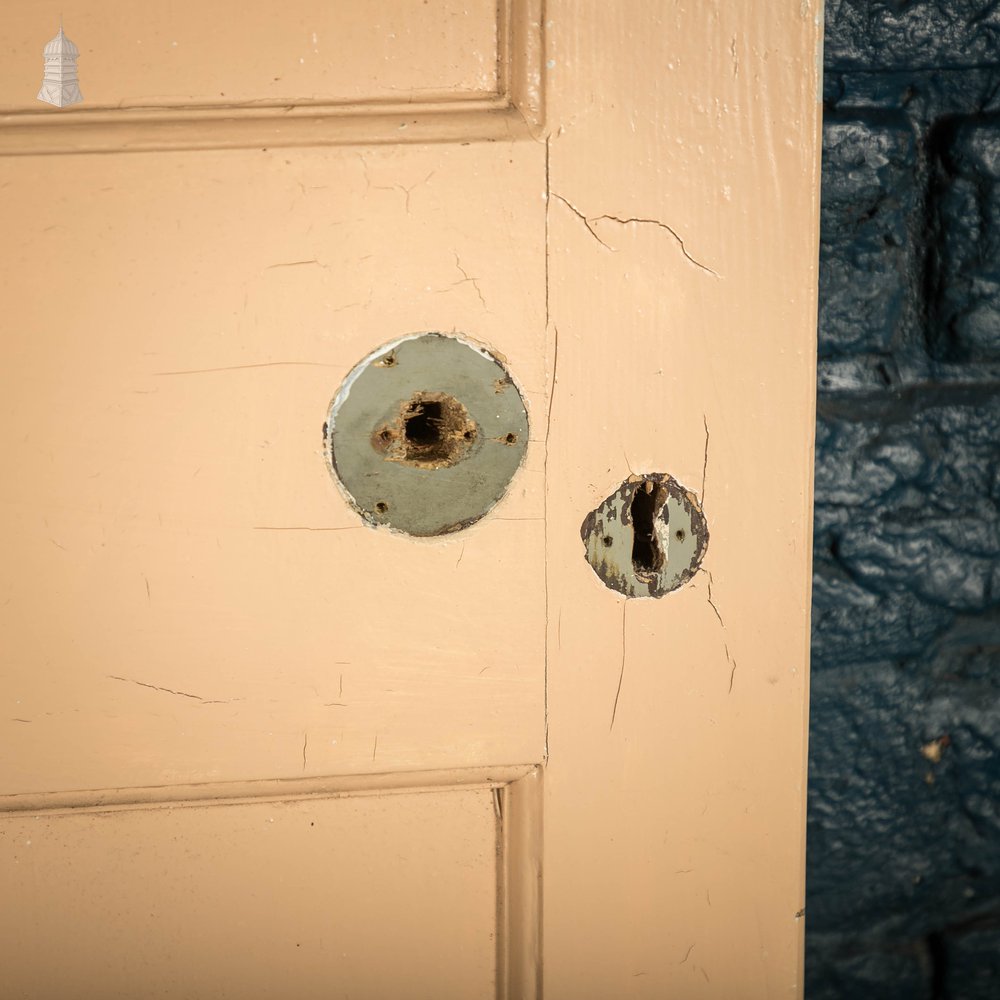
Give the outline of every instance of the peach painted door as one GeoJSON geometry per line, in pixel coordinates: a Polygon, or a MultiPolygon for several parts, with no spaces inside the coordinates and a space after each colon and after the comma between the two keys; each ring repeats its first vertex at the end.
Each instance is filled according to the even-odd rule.
{"type": "Polygon", "coordinates": [[[4,16],[13,51],[0,70],[0,165],[3,451],[0,605],[5,711],[0,718],[0,960],[8,996],[654,997],[796,995],[800,965],[816,233],[819,15],[806,3],[757,3],[735,10],[558,2],[184,3],[126,10],[103,0],[61,4],[65,34],[75,44],[82,102],[59,109],[37,102],[44,44],[58,32],[58,13],[25,3],[4,16]],[[500,357],[525,398],[527,451],[502,500],[475,525],[437,538],[413,538],[363,523],[330,477],[323,428],[332,399],[356,364],[383,344],[424,331],[464,337],[500,357]],[[580,522],[631,473],[668,472],[702,501],[711,538],[701,569],[686,586],[658,600],[626,598],[604,586],[585,561],[580,522]]]}

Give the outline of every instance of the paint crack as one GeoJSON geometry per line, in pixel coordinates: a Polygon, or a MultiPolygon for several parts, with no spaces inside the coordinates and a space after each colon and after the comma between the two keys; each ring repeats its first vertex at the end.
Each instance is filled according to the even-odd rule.
{"type": "Polygon", "coordinates": [[[462,280],[454,283],[456,285],[467,283],[471,283],[477,294],[483,307],[484,311],[489,311],[485,299],[478,283],[478,279],[469,275],[465,269],[461,265],[458,253],[453,251],[455,259],[455,266],[463,276],[462,280]]]}
{"type": "Polygon", "coordinates": [[[622,605],[622,656],[620,674],[617,687],[609,729],[609,732],[613,731],[619,700],[622,688],[626,662],[626,617],[627,599],[622,605]]]}
{"type": "Polygon", "coordinates": [[[708,574],[708,602],[715,613],[723,629],[725,629],[725,623],[717,606],[713,600],[711,590],[712,590],[713,580],[710,571],[708,574]]]}
{"type": "Polygon", "coordinates": [[[198,701],[203,704],[226,704],[240,699],[232,699],[220,700],[206,699],[202,697],[191,693],[169,688],[115,675],[107,675],[110,679],[133,684],[156,691],[186,698],[198,701]]]}
{"type": "Polygon", "coordinates": [[[682,254],[692,265],[716,278],[721,277],[715,270],[697,259],[688,250],[684,240],[674,228],[658,219],[639,217],[622,217],[607,213],[594,216],[589,216],[564,197],[553,192],[551,196],[559,200],[571,210],[583,223],[595,240],[611,252],[617,252],[616,248],[607,243],[596,230],[595,224],[603,221],[612,222],[622,226],[637,225],[651,225],[664,230],[669,233],[677,244],[682,254]]]}
{"type": "MultiPolygon", "coordinates": [[[[707,601],[715,614],[724,632],[726,631],[726,625],[719,609],[715,603],[712,596],[712,591],[713,581],[712,574],[708,571],[707,601]]],[[[724,650],[727,662],[731,667],[729,681],[728,694],[731,694],[733,690],[735,674],[737,667],[737,662],[731,655],[727,642],[724,641],[724,650]]]]}
{"type": "Polygon", "coordinates": [[[704,502],[707,474],[707,469],[709,454],[710,435],[707,420],[707,415],[703,414],[703,421],[705,433],[705,442],[703,466],[703,476],[700,501],[700,504],[704,510],[704,502]]]}

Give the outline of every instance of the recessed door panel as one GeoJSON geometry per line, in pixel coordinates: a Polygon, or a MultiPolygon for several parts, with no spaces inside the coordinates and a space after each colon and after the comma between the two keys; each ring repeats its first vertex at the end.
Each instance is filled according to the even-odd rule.
{"type": "Polygon", "coordinates": [[[175,3],[131,6],[107,0],[62,0],[59,9],[41,4],[10,4],[5,11],[5,38],[9,47],[0,69],[0,111],[35,112],[46,108],[35,101],[43,73],[43,48],[60,29],[60,13],[65,32],[79,52],[77,60],[83,110],[191,107],[303,105],[444,97],[462,99],[495,95],[498,89],[498,4],[490,0],[473,0],[458,7],[401,0],[366,0],[362,17],[354,4],[303,0],[243,4],[229,0],[197,5],[175,3]]]}
{"type": "Polygon", "coordinates": [[[307,997],[484,998],[495,996],[496,822],[493,791],[482,788],[362,795],[328,799],[6,815],[0,818],[0,953],[5,998],[260,998],[307,997]]]}
{"type": "MultiPolygon", "coordinates": [[[[544,426],[544,146],[521,144],[7,158],[0,163],[5,314],[2,446],[13,475],[2,479],[4,565],[0,570],[0,630],[11,709],[3,719],[2,787],[5,793],[522,763],[542,760],[544,639],[542,449],[544,426]],[[518,384],[528,415],[528,449],[503,498],[477,525],[434,539],[418,539],[368,525],[338,491],[324,456],[324,425],[331,402],[354,365],[382,343],[419,332],[458,333],[497,352],[518,384]]],[[[448,374],[431,369],[422,388],[432,393],[448,374]]]]}

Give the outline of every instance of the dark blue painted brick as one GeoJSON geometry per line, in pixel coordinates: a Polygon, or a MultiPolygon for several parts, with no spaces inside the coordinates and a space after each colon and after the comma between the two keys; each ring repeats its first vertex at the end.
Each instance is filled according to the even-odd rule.
{"type": "Polygon", "coordinates": [[[839,936],[810,933],[807,937],[805,991],[806,1000],[933,1000],[930,956],[922,942],[903,941],[860,944],[855,940],[844,941],[839,936]]]}
{"type": "Polygon", "coordinates": [[[971,67],[997,61],[997,52],[1000,48],[1000,6],[993,0],[830,0],[826,6],[826,22],[824,60],[826,68],[880,70],[951,66],[971,67]]]}
{"type": "MultiPolygon", "coordinates": [[[[813,671],[818,671],[847,662],[864,662],[871,659],[912,657],[922,654],[939,634],[953,622],[955,616],[947,609],[927,603],[911,592],[901,591],[877,594],[855,582],[845,573],[818,561],[814,579],[812,652],[813,671]]],[[[813,702],[812,713],[823,711],[813,702]]]]}
{"type": "Polygon", "coordinates": [[[819,350],[821,359],[863,351],[887,353],[911,325],[917,258],[911,233],[919,200],[916,179],[915,135],[902,115],[889,118],[828,118],[824,128],[823,169],[823,195],[821,204],[819,350]]]}
{"type": "Polygon", "coordinates": [[[814,666],[920,655],[957,615],[1000,607],[1000,392],[977,399],[972,389],[934,397],[933,393],[913,394],[906,402],[892,398],[865,407],[827,403],[821,406],[817,432],[813,648],[814,666]]]}
{"type": "Polygon", "coordinates": [[[996,916],[989,926],[973,927],[960,933],[948,934],[944,940],[945,974],[943,978],[944,993],[951,1000],[996,1000],[1000,994],[1000,916],[996,916]]]}
{"type": "Polygon", "coordinates": [[[919,134],[932,124],[944,118],[1000,111],[1000,59],[974,68],[950,65],[920,70],[905,68],[891,72],[843,71],[828,67],[824,77],[824,101],[827,111],[836,113],[901,112],[913,122],[919,134]]]}
{"type": "Polygon", "coordinates": [[[826,670],[814,675],[808,842],[807,912],[810,928],[820,933],[840,933],[861,942],[882,937],[921,938],[990,907],[1000,890],[1000,729],[994,707],[1000,694],[1000,650],[969,643],[958,626],[924,662],[859,664],[826,670]]]}
{"type": "Polygon", "coordinates": [[[932,258],[938,300],[933,311],[935,321],[930,333],[934,353],[944,361],[1000,361],[1000,116],[991,116],[986,119],[967,122],[947,132],[947,145],[941,152],[938,166],[940,194],[936,204],[940,234],[937,252],[932,258]]]}
{"type": "Polygon", "coordinates": [[[820,406],[817,445],[813,687],[811,705],[806,994],[808,1000],[971,999],[1000,997],[1000,726],[997,707],[1000,696],[1000,246],[1000,2],[996,0],[831,0],[826,4],[824,162],[821,223],[820,406]]]}

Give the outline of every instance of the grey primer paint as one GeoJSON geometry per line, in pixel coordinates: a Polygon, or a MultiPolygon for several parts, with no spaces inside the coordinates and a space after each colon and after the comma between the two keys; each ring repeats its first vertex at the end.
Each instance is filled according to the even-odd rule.
{"type": "Polygon", "coordinates": [[[528,419],[522,396],[501,361],[486,349],[459,337],[423,332],[381,346],[352,369],[332,401],[323,433],[328,466],[349,502],[368,524],[383,525],[413,536],[434,536],[458,531],[481,519],[504,495],[525,454],[529,435],[528,419]]]}

